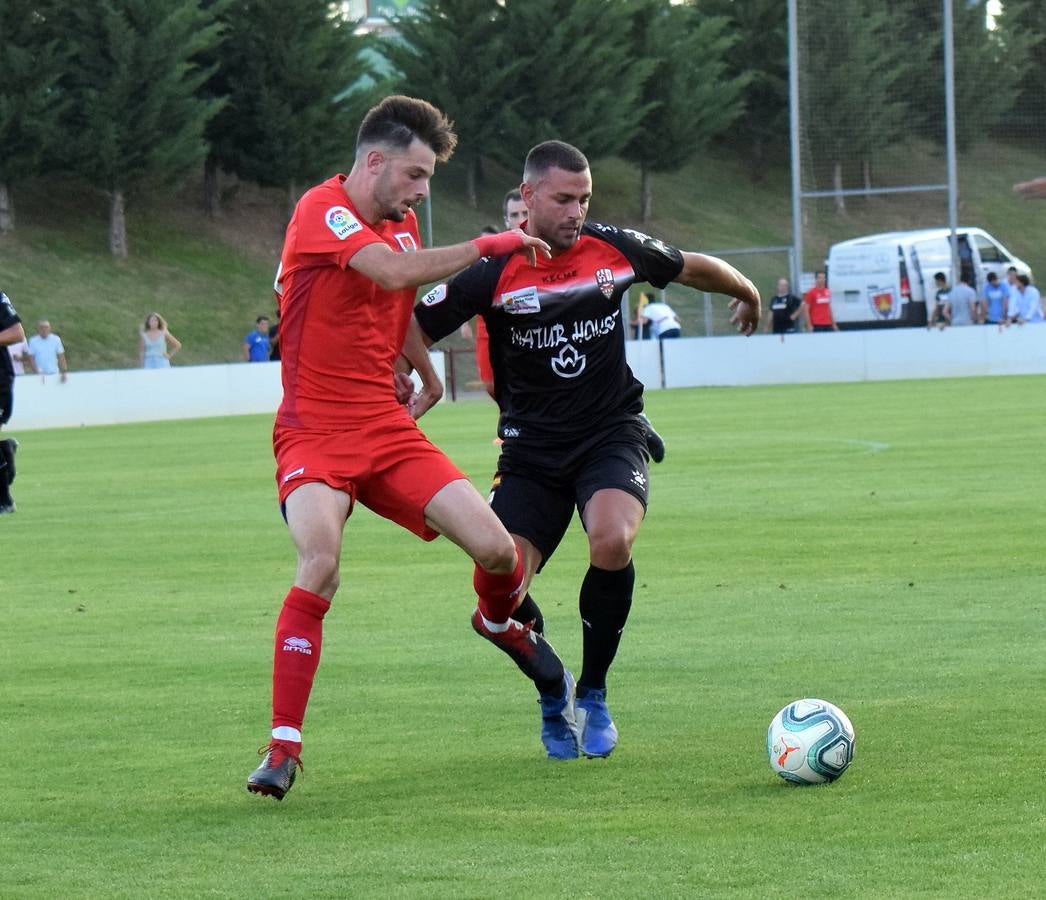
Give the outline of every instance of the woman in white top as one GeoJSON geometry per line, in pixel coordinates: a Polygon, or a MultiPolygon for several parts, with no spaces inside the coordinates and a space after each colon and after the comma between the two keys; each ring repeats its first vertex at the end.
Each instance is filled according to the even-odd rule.
{"type": "Polygon", "coordinates": [[[169,332],[165,320],[157,313],[151,313],[145,321],[144,327],[141,333],[140,350],[140,364],[146,369],[169,368],[171,364],[170,359],[183,345],[169,332]]]}

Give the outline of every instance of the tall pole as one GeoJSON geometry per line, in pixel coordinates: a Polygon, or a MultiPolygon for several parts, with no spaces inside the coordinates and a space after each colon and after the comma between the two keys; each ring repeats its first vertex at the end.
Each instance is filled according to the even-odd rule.
{"type": "Polygon", "coordinates": [[[797,294],[802,290],[800,285],[803,263],[802,240],[800,147],[798,47],[797,0],[788,0],[789,85],[789,104],[791,169],[792,233],[793,250],[792,255],[791,290],[797,294]]]}
{"type": "Polygon", "coordinates": [[[957,235],[958,215],[957,159],[956,148],[954,73],[954,45],[953,0],[943,0],[943,27],[946,127],[947,180],[948,188],[948,211],[951,251],[951,277],[950,284],[954,286],[957,282],[959,256],[957,235]]]}

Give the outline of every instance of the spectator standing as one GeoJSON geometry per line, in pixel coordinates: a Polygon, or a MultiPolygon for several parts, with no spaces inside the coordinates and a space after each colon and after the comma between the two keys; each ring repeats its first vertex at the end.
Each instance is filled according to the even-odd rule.
{"type": "Polygon", "coordinates": [[[989,324],[996,324],[1001,325],[1005,322],[1010,291],[1006,283],[1000,282],[997,273],[989,272],[986,277],[986,281],[983,291],[983,295],[985,306],[985,322],[989,324]]]}
{"type": "Polygon", "coordinates": [[[642,313],[642,319],[649,324],[649,332],[652,337],[659,340],[677,338],[681,337],[681,323],[673,309],[667,304],[661,301],[655,301],[646,305],[642,313]]]}
{"type": "Polygon", "coordinates": [[[944,272],[939,272],[934,275],[935,289],[934,303],[928,316],[927,329],[932,329],[936,324],[942,332],[946,326],[952,324],[952,314],[951,289],[947,282],[947,277],[944,272]]]}
{"type": "Polygon", "coordinates": [[[1018,273],[1016,267],[1010,266],[1007,270],[1006,274],[1008,293],[1008,300],[1006,312],[1006,318],[1007,322],[1015,322],[1019,314],[1020,296],[1019,284],[1017,280],[1018,273]]]}
{"type": "Polygon", "coordinates": [[[644,311],[647,305],[652,302],[652,298],[650,294],[646,292],[641,292],[634,315],[630,322],[631,332],[633,338],[637,340],[645,340],[650,338],[650,321],[644,317],[644,311]]]}
{"type": "Polygon", "coordinates": [[[798,331],[798,321],[804,309],[803,302],[799,297],[790,292],[790,284],[787,278],[780,278],[777,283],[776,294],[770,298],[768,306],[771,314],[767,321],[767,330],[780,336],[798,331]]]}
{"type": "Polygon", "coordinates": [[[7,350],[11,359],[13,371],[15,376],[24,375],[28,370],[31,374],[34,371],[32,359],[27,341],[24,337],[21,341],[8,345],[7,350]]]}
{"type": "MultiPolygon", "coordinates": [[[[24,341],[25,335],[22,323],[5,292],[0,291],[0,349],[0,391],[0,429],[9,421],[13,406],[13,393],[14,369],[12,357],[6,352],[6,347],[24,341]]],[[[15,505],[10,493],[10,484],[14,481],[15,469],[14,453],[18,446],[17,442],[13,438],[0,440],[0,514],[9,514],[15,512],[15,505]]]]}
{"type": "Polygon", "coordinates": [[[961,326],[972,324],[978,324],[983,320],[976,292],[971,286],[971,278],[966,274],[960,274],[958,284],[951,288],[950,298],[952,325],[961,326]]]}
{"type": "Polygon", "coordinates": [[[38,373],[44,376],[58,374],[62,383],[66,382],[68,370],[63,342],[59,336],[51,331],[49,320],[40,320],[37,324],[36,329],[37,333],[29,339],[28,344],[34,367],[38,373]]]}
{"type": "Polygon", "coordinates": [[[271,348],[269,333],[270,327],[270,319],[265,315],[257,317],[255,329],[246,335],[243,346],[243,357],[246,362],[268,362],[271,348]]]}
{"type": "Polygon", "coordinates": [[[269,361],[280,361],[279,333],[280,319],[278,309],[275,320],[269,329],[269,338],[270,344],[269,361]]]}
{"type": "Polygon", "coordinates": [[[834,321],[831,308],[831,293],[827,285],[826,272],[817,270],[815,277],[815,286],[804,295],[804,301],[812,332],[839,331],[838,327],[834,321]]]}
{"type": "Polygon", "coordinates": [[[140,337],[140,364],[143,368],[150,369],[171,368],[170,358],[183,346],[169,331],[166,322],[159,314],[154,312],[147,316],[140,337]]]}
{"type": "Polygon", "coordinates": [[[1011,322],[1017,324],[1038,324],[1046,321],[1042,308],[1040,291],[1031,282],[1029,276],[1024,273],[1017,275],[1017,304],[1016,315],[1011,315],[1011,322]]]}

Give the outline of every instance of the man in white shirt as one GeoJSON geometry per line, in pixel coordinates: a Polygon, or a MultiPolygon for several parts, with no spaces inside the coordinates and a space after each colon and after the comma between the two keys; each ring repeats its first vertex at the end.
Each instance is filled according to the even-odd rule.
{"type": "Polygon", "coordinates": [[[40,320],[36,326],[37,334],[30,338],[28,344],[34,367],[42,375],[52,375],[60,372],[60,381],[64,383],[67,378],[67,366],[65,356],[64,346],[59,336],[51,332],[50,322],[46,320],[40,320]]]}
{"type": "Polygon", "coordinates": [[[1046,319],[1042,309],[1040,292],[1035,286],[1031,284],[1029,276],[1025,274],[1016,275],[1017,292],[1016,296],[1011,295],[1009,315],[1011,323],[1021,324],[1032,323],[1043,323],[1046,319]]]}
{"type": "Polygon", "coordinates": [[[646,304],[641,313],[641,320],[649,323],[651,337],[660,340],[680,337],[681,333],[680,321],[672,308],[665,303],[660,301],[646,304]]]}

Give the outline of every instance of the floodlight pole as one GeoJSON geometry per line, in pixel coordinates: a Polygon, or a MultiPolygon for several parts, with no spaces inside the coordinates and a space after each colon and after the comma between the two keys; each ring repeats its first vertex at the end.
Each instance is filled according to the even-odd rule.
{"type": "Polygon", "coordinates": [[[792,238],[791,270],[791,289],[793,293],[800,293],[803,264],[802,241],[801,195],[800,139],[798,72],[798,41],[797,0],[788,0],[789,87],[789,105],[791,172],[792,238]]]}
{"type": "Polygon", "coordinates": [[[959,256],[957,232],[958,218],[957,156],[956,147],[954,73],[954,45],[953,0],[943,0],[943,33],[946,119],[946,145],[949,225],[951,250],[951,278],[950,283],[953,287],[958,281],[959,256]]]}

